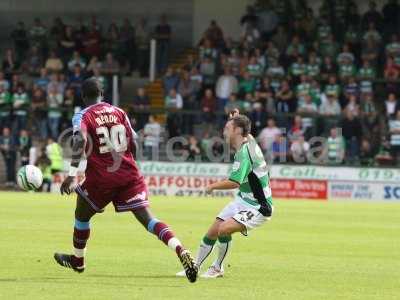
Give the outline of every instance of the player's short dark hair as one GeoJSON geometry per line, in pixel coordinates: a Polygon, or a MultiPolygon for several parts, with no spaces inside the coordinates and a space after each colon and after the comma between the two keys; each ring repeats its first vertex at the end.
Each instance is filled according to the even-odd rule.
{"type": "Polygon", "coordinates": [[[247,116],[239,114],[229,119],[232,121],[234,126],[242,129],[242,136],[245,137],[247,137],[249,133],[250,135],[251,129],[251,122],[249,118],[247,116]]]}
{"type": "Polygon", "coordinates": [[[97,79],[93,78],[89,78],[84,81],[82,85],[82,97],[90,100],[94,100],[101,96],[102,90],[100,83],[97,79]]]}

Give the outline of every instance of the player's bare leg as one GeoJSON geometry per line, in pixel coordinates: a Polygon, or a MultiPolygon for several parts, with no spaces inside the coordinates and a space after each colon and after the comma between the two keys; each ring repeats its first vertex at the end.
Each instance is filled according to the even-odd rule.
{"type": "Polygon", "coordinates": [[[55,253],[54,257],[58,264],[64,267],[71,268],[75,271],[80,273],[84,271],[85,267],[84,258],[86,250],[86,243],[89,238],[90,234],[90,220],[92,216],[96,214],[96,211],[89,205],[85,199],[78,195],[75,213],[75,223],[74,227],[73,238],[74,254],[69,254],[55,253]]]}
{"type": "Polygon", "coordinates": [[[190,282],[195,282],[197,279],[198,268],[194,260],[191,256],[190,252],[184,248],[180,241],[175,236],[172,230],[164,223],[155,218],[154,218],[152,214],[148,208],[141,208],[143,209],[134,210],[133,213],[138,221],[150,232],[157,236],[159,239],[171,249],[176,252],[184,268],[186,276],[190,282]]]}

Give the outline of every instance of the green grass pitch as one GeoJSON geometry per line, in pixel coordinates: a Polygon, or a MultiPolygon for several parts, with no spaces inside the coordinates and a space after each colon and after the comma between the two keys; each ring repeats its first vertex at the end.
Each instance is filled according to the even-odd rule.
{"type": "MultiPolygon", "coordinates": [[[[92,221],[92,234],[88,245],[87,270],[81,275],[57,266],[52,257],[54,251],[70,251],[74,204],[74,196],[62,197],[58,195],[2,192],[0,198],[0,299],[191,299],[288,299],[292,300],[333,299],[400,299],[400,205],[393,203],[347,203],[299,201],[275,201],[275,215],[270,223],[252,232],[248,238],[238,235],[234,236],[233,250],[226,263],[226,274],[224,278],[213,280],[200,279],[192,285],[184,278],[173,277],[180,268],[176,255],[144,230],[130,213],[115,214],[111,206],[104,214],[96,216],[92,221]]],[[[176,198],[152,197],[152,210],[158,218],[166,221],[190,250],[196,252],[198,243],[216,214],[230,200],[213,198],[176,198]]]]}

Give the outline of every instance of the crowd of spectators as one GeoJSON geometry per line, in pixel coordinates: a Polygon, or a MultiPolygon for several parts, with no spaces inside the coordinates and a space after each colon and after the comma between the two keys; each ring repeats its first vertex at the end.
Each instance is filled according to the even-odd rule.
{"type": "MultiPolygon", "coordinates": [[[[70,127],[72,115],[82,109],[81,86],[84,80],[89,77],[96,77],[102,83],[106,102],[112,100],[112,76],[117,75],[119,79],[136,71],[140,77],[148,76],[150,39],[155,38],[158,42],[157,68],[162,73],[168,63],[171,28],[163,14],[158,25],[151,29],[145,18],[141,18],[134,26],[127,17],[119,23],[113,22],[106,27],[93,16],[86,20],[79,18],[74,22],[68,22],[59,17],[46,24],[39,18],[35,18],[32,24],[22,21],[17,22],[16,26],[10,34],[11,45],[2,52],[0,75],[0,146],[5,162],[9,182],[14,181],[16,162],[27,163],[24,159],[27,149],[26,137],[40,143],[39,149],[45,146],[48,139],[56,141],[63,130],[70,127]]],[[[40,161],[45,161],[45,151],[39,150],[44,155],[40,161]]]]}
{"type": "Polygon", "coordinates": [[[207,134],[220,133],[228,112],[235,108],[248,115],[253,123],[252,134],[260,139],[263,150],[277,161],[309,162],[308,153],[313,145],[310,140],[314,136],[326,137],[325,162],[335,164],[350,163],[375,164],[391,163],[398,157],[400,146],[400,107],[399,103],[400,80],[400,8],[396,0],[388,0],[380,12],[374,1],[369,2],[369,9],[361,15],[357,4],[350,0],[333,1],[321,1],[320,11],[316,12],[307,5],[307,1],[297,1],[294,7],[291,1],[259,1],[265,4],[262,8],[249,7],[247,13],[241,18],[242,31],[240,41],[234,41],[225,35],[223,29],[213,19],[197,47],[197,55],[190,56],[182,69],[176,70],[168,68],[163,80],[167,113],[167,130],[170,137],[181,135],[191,136],[199,141],[205,138],[196,131],[197,125],[205,126],[207,134]]]}

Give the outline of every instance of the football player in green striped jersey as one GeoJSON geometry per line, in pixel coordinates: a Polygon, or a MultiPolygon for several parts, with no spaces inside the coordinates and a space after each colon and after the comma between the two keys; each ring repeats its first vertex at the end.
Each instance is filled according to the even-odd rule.
{"type": "MultiPolygon", "coordinates": [[[[224,273],[223,262],[229,252],[233,233],[239,232],[246,236],[248,231],[260,226],[272,217],[273,207],[271,192],[269,181],[269,173],[266,161],[260,148],[250,133],[251,127],[251,122],[246,116],[242,115],[236,110],[231,115],[224,128],[224,136],[226,140],[233,148],[236,151],[230,175],[228,179],[217,182],[208,186],[207,193],[211,193],[215,190],[225,190],[238,189],[234,198],[218,215],[201,242],[196,261],[199,268],[211,253],[218,239],[218,252],[216,260],[201,277],[210,278],[222,277],[224,273]]],[[[176,275],[184,275],[184,273],[180,272],[176,275]]]]}

